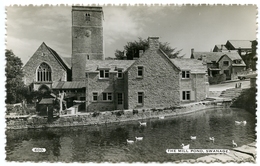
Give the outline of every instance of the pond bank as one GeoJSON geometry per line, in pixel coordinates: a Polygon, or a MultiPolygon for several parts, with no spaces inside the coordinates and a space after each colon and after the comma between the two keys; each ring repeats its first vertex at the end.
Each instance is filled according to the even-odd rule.
{"type": "Polygon", "coordinates": [[[240,147],[234,148],[228,153],[218,154],[210,155],[198,158],[199,159],[182,160],[177,162],[191,162],[189,163],[204,162],[209,163],[216,162],[220,163],[220,162],[224,163],[231,162],[243,163],[241,162],[251,162],[255,163],[256,157],[256,142],[252,142],[254,143],[247,144],[240,147]]]}
{"type": "Polygon", "coordinates": [[[15,129],[38,128],[62,127],[78,126],[91,125],[96,125],[113,123],[117,123],[129,121],[144,121],[148,119],[154,118],[163,119],[169,116],[178,116],[193,113],[197,111],[218,107],[226,107],[226,103],[222,103],[221,101],[215,102],[217,101],[205,101],[203,102],[191,103],[183,105],[178,107],[164,108],[142,109],[127,110],[123,110],[100,112],[83,113],[79,113],[76,115],[72,115],[68,116],[68,115],[57,118],[50,122],[48,122],[48,119],[40,116],[33,116],[26,118],[19,118],[15,119],[11,118],[6,118],[7,129],[15,129]]]}

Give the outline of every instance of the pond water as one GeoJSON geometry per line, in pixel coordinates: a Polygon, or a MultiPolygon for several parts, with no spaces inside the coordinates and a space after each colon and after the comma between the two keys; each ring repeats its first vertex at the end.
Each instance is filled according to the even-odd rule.
{"type": "Polygon", "coordinates": [[[175,117],[168,117],[164,119],[154,119],[142,120],[147,122],[147,127],[142,126],[136,121],[97,126],[64,127],[60,128],[38,129],[6,130],[7,141],[6,146],[6,160],[11,161],[34,161],[65,162],[153,162],[166,162],[177,161],[183,159],[195,159],[207,154],[167,154],[165,149],[181,149],[181,144],[190,144],[190,149],[232,149],[232,139],[240,146],[250,143],[256,140],[255,131],[256,121],[254,115],[242,109],[232,108],[217,108],[213,109],[203,110],[192,114],[175,117]],[[135,140],[135,136],[143,137],[143,141],[138,141],[131,145],[126,143],[126,139],[135,140]],[[45,148],[47,152],[41,153],[31,152],[34,147],[45,148]],[[235,125],[235,120],[241,121],[246,119],[247,123],[245,126],[239,125],[235,125]],[[209,137],[215,137],[215,143],[209,141],[209,137]],[[191,140],[189,136],[196,136],[197,140],[191,140]]]}

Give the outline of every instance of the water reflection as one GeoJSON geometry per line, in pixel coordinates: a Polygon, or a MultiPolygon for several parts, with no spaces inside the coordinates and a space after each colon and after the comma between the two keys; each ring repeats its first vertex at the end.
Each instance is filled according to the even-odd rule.
{"type": "Polygon", "coordinates": [[[203,156],[203,154],[166,154],[165,150],[171,148],[175,149],[180,148],[182,143],[186,144],[190,144],[190,148],[232,148],[232,139],[240,146],[254,141],[256,137],[255,134],[255,117],[244,110],[238,109],[211,109],[184,116],[166,118],[162,120],[155,119],[147,120],[147,127],[142,126],[136,121],[98,126],[92,126],[70,127],[42,129],[14,130],[10,130],[6,131],[7,138],[6,151],[6,159],[10,161],[38,161],[89,162],[87,161],[98,162],[106,161],[115,162],[121,162],[142,161],[146,162],[153,161],[157,161],[162,162],[193,158],[203,156]],[[31,149],[35,147],[43,147],[48,150],[44,153],[33,153],[31,149]],[[132,145],[126,144],[126,139],[135,140],[135,137],[143,137],[143,141],[136,142],[132,145]],[[248,122],[246,126],[236,126],[234,120],[245,120],[248,122]],[[215,137],[215,142],[209,141],[209,137],[215,137]],[[197,140],[191,140],[189,136],[196,136],[197,140]]]}

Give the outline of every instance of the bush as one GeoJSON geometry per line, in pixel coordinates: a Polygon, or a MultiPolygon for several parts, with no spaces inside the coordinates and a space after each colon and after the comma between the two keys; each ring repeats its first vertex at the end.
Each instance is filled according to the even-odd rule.
{"type": "Polygon", "coordinates": [[[133,115],[136,114],[138,114],[138,110],[133,109],[133,115]]]}
{"type": "Polygon", "coordinates": [[[209,84],[212,84],[210,85],[214,84],[218,84],[226,80],[226,75],[224,74],[217,74],[215,77],[211,77],[210,75],[209,80],[209,84]]]}

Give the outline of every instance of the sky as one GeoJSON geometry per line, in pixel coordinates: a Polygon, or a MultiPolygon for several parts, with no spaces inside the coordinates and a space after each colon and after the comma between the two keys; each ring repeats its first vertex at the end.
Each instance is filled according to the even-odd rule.
{"type": "MultiPolygon", "coordinates": [[[[161,42],[168,42],[172,48],[176,48],[178,50],[182,49],[181,54],[188,58],[190,57],[190,51],[192,47],[197,51],[212,51],[215,44],[225,44],[227,40],[255,40],[257,27],[256,22],[256,16],[257,10],[256,6],[251,5],[243,6],[239,5],[227,6],[214,6],[198,5],[194,6],[188,5],[176,5],[152,6],[103,6],[104,16],[103,28],[104,38],[104,49],[105,57],[114,57],[114,53],[116,49],[123,50],[124,45],[128,42],[137,40],[139,36],[144,39],[150,36],[159,36],[161,42]]],[[[41,6],[36,7],[30,6],[12,6],[6,7],[6,25],[7,29],[6,44],[6,48],[13,50],[14,54],[21,58],[24,64],[25,64],[43,42],[53,49],[61,56],[67,57],[71,57],[71,6],[41,6]]]]}

